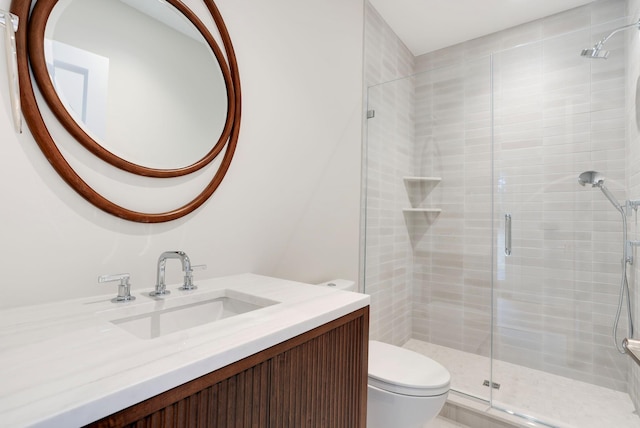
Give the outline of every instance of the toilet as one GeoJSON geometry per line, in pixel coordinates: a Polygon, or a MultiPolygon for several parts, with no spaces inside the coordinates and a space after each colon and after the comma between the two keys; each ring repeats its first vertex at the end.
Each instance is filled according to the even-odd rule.
{"type": "MultiPolygon", "coordinates": [[[[450,374],[444,366],[421,354],[396,346],[377,341],[371,340],[369,346],[367,428],[422,428],[425,424],[438,415],[445,403],[450,387],[450,374]]],[[[318,284],[319,285],[346,291],[356,291],[354,282],[340,279],[318,284]]]]}

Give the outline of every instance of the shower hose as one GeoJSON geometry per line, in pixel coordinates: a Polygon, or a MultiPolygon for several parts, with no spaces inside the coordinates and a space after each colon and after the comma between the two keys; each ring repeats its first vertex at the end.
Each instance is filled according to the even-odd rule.
{"type": "Polygon", "coordinates": [[[628,255],[627,234],[627,222],[626,215],[621,208],[620,211],[623,223],[623,247],[622,268],[622,272],[619,296],[618,305],[612,332],[612,337],[617,350],[623,354],[627,352],[621,342],[618,342],[617,335],[618,324],[620,319],[623,304],[626,296],[628,325],[628,337],[632,338],[634,334],[634,330],[632,318],[631,303],[627,274],[627,266],[631,260],[628,255]]]}

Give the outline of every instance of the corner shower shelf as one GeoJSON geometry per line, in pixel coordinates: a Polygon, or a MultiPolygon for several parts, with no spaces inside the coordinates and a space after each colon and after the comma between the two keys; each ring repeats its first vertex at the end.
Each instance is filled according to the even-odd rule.
{"type": "Polygon", "coordinates": [[[403,212],[410,213],[440,213],[442,210],[438,208],[405,208],[404,207],[403,212]]]}
{"type": "Polygon", "coordinates": [[[623,345],[626,350],[626,352],[636,363],[640,365],[640,340],[628,339],[624,339],[623,345]]]}
{"type": "Polygon", "coordinates": [[[402,178],[405,182],[406,183],[414,183],[419,182],[430,183],[434,183],[434,186],[442,180],[442,178],[440,177],[430,177],[410,176],[406,176],[402,178]]]}
{"type": "MultiPolygon", "coordinates": [[[[424,196],[432,191],[433,189],[442,179],[441,177],[429,176],[405,176],[403,179],[411,200],[412,193],[414,192],[414,188],[420,189],[424,196]]],[[[429,208],[413,207],[403,209],[403,213],[424,213],[439,214],[442,210],[438,208],[429,208]]],[[[418,203],[414,204],[418,206],[418,203]]]]}

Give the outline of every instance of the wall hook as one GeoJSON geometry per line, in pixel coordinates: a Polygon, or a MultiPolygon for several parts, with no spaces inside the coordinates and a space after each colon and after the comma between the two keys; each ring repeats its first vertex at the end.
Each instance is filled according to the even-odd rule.
{"type": "Polygon", "coordinates": [[[18,29],[19,20],[18,16],[4,10],[0,10],[0,25],[4,27],[5,31],[5,50],[7,66],[7,70],[9,78],[9,89],[14,128],[18,133],[22,133],[22,122],[19,80],[17,62],[16,33],[18,29]]]}

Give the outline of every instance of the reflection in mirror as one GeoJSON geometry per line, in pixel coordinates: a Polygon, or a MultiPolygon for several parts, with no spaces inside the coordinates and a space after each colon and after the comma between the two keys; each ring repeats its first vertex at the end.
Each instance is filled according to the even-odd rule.
{"type": "MultiPolygon", "coordinates": [[[[152,0],[179,11],[204,39],[219,66],[202,74],[192,74],[201,64],[191,57],[183,60],[174,51],[196,49],[191,30],[176,30],[178,20],[171,24],[172,38],[191,39],[186,45],[177,45],[171,40],[157,40],[160,36],[148,30],[149,18],[164,23],[164,19],[155,14],[147,15],[144,22],[132,19],[133,15],[141,15],[140,7],[132,8],[123,16],[105,8],[97,21],[87,19],[95,7],[80,11],[81,19],[74,18],[78,26],[67,28],[63,23],[75,16],[68,8],[121,3],[116,8],[142,5],[146,0],[79,0],[11,0],[11,10],[22,20],[16,36],[18,70],[24,118],[43,154],[62,179],[87,201],[107,213],[131,221],[146,223],[166,222],[181,218],[201,207],[219,187],[229,168],[237,146],[241,119],[241,89],[237,62],[232,42],[221,14],[213,0],[201,0],[215,26],[215,37],[196,14],[180,0],[152,0]],[[208,135],[207,155],[187,167],[163,169],[138,165],[115,155],[90,138],[89,133],[116,152],[144,152],[134,145],[143,140],[155,152],[171,148],[168,157],[179,157],[193,138],[191,124],[176,131],[169,130],[169,124],[183,120],[182,115],[192,121],[209,124],[218,120],[225,122],[220,133],[218,124],[213,135],[208,135]],[[114,56],[109,54],[117,45],[105,43],[110,38],[119,40],[119,46],[140,45],[140,39],[157,41],[144,48],[155,53],[160,69],[169,71],[170,80],[156,68],[139,64],[139,57],[146,57],[150,52],[121,51],[114,56]],[[157,189],[154,200],[162,199],[164,203],[160,206],[124,198],[130,194],[130,188],[147,195],[157,189]],[[211,93],[224,92],[224,101],[206,101],[199,96],[205,91],[211,93]],[[162,95],[171,94],[161,110],[173,108],[171,115],[161,116],[156,107],[162,95]],[[92,30],[106,23],[119,31],[94,36],[92,30]],[[122,85],[126,99],[113,100],[113,86],[122,85]],[[129,63],[123,71],[114,67],[117,55],[124,56],[129,63]],[[126,135],[125,145],[113,146],[112,133],[126,135]],[[143,125],[133,131],[111,121],[125,120],[128,126],[143,125]],[[64,94],[58,95],[52,83],[52,76],[56,83],[64,86],[64,94]],[[44,103],[37,98],[34,77],[44,103]],[[120,107],[114,112],[109,111],[114,101],[120,107]],[[52,53],[47,64],[44,51],[52,53]],[[152,104],[144,103],[143,97],[151,98],[152,104]],[[160,139],[171,131],[173,138],[160,139]],[[75,59],[79,51],[83,51],[81,60],[75,59]],[[152,89],[143,93],[138,86],[152,89]],[[47,124],[45,118],[60,122],[47,124]],[[143,77],[133,84],[133,76],[143,77]],[[212,77],[219,80],[209,87],[212,77]],[[126,115],[119,114],[119,109],[126,109],[126,115]],[[223,50],[216,41],[216,35],[221,42],[223,50]],[[92,38],[97,44],[87,44],[92,38]],[[76,68],[78,61],[84,70],[76,68]],[[107,86],[94,88],[89,85],[107,86]],[[66,144],[74,141],[81,144],[66,144]]],[[[149,164],[165,164],[166,160],[148,159],[145,153],[142,157],[149,164]]],[[[198,132],[204,135],[213,131],[209,128],[198,132]]],[[[185,159],[173,165],[192,162],[185,159]]]]}
{"type": "Polygon", "coordinates": [[[176,169],[191,165],[205,157],[221,137],[227,117],[227,90],[220,65],[202,34],[180,11],[164,1],[154,0],[60,0],[52,10],[45,31],[45,57],[49,74],[60,100],[69,114],[86,134],[111,153],[127,161],[147,168],[176,169]]]}

